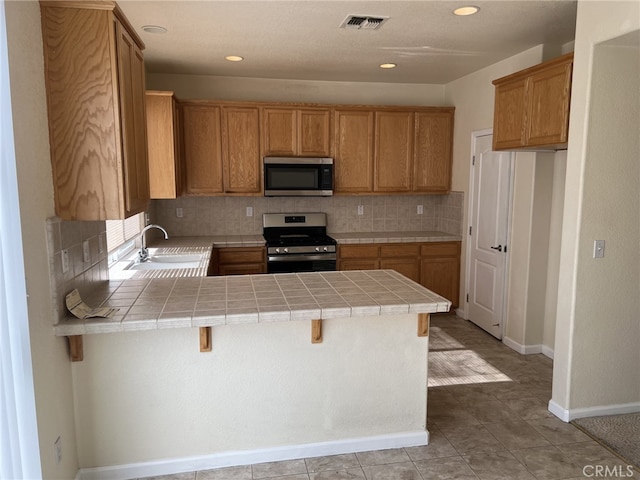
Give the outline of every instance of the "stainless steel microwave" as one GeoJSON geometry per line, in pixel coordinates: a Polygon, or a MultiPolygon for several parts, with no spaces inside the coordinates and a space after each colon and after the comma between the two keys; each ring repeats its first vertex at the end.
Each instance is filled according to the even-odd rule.
{"type": "Polygon", "coordinates": [[[326,157],[316,158],[290,157],[264,157],[263,161],[264,173],[264,196],[331,196],[333,192],[333,158],[326,157]]]}

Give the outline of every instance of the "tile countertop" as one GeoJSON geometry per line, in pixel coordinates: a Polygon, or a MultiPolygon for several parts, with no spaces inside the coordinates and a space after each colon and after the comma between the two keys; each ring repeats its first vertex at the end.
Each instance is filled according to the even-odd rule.
{"type": "Polygon", "coordinates": [[[93,306],[108,306],[120,309],[113,318],[65,319],[54,327],[56,336],[64,336],[176,328],[213,326],[217,325],[339,318],[391,314],[448,312],[452,303],[392,270],[364,271],[322,272],[292,274],[175,278],[149,278],[107,282],[84,301],[93,306]]]}

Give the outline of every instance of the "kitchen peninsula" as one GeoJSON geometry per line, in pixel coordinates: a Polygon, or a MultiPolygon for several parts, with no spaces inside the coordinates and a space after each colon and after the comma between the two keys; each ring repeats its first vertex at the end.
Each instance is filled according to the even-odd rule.
{"type": "Polygon", "coordinates": [[[64,320],[55,327],[57,336],[83,335],[84,359],[72,365],[81,478],[128,478],[232,465],[414,445],[426,444],[427,366],[429,313],[449,311],[450,302],[392,270],[376,270],[220,277],[140,278],[109,282],[102,293],[106,298],[104,304],[121,308],[119,316],[109,320],[64,320]],[[202,328],[210,328],[209,351],[202,349],[202,328]]]}

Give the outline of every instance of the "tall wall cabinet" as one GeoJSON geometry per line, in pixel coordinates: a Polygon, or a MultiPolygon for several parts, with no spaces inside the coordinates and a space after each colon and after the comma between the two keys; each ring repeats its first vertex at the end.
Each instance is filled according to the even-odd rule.
{"type": "Polygon", "coordinates": [[[144,44],[136,34],[115,2],[75,2],[41,1],[43,44],[51,155],[55,200],[56,214],[64,220],[93,220],[122,219],[146,210],[149,200],[149,189],[145,108],[145,88],[143,54],[144,44]]]}

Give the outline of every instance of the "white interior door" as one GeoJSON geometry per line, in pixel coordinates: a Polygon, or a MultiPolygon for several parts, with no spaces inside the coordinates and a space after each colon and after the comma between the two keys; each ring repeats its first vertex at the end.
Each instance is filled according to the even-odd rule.
{"type": "Polygon", "coordinates": [[[474,158],[471,173],[472,190],[471,195],[469,241],[469,268],[468,319],[498,338],[501,338],[504,310],[505,288],[505,276],[508,247],[507,243],[511,168],[511,152],[492,152],[492,134],[475,137],[474,158]]]}

